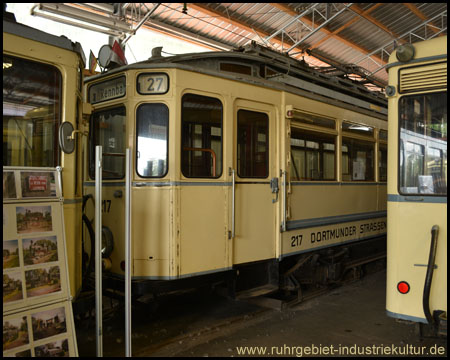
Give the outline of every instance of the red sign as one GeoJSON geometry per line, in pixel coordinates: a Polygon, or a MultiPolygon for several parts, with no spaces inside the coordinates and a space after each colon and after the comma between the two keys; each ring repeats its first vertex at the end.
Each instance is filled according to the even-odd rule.
{"type": "Polygon", "coordinates": [[[46,191],[47,189],[47,177],[45,176],[29,176],[29,190],[32,191],[46,191]]]}

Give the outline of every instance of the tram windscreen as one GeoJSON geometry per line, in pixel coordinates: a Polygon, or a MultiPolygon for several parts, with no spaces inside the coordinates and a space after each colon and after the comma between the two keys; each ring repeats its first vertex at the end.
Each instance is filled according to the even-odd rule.
{"type": "Polygon", "coordinates": [[[56,167],[59,161],[58,140],[58,130],[61,119],[61,96],[62,80],[60,72],[52,66],[14,57],[3,55],[3,166],[56,167]]]}
{"type": "Polygon", "coordinates": [[[126,129],[125,125],[126,115],[125,107],[121,106],[120,107],[104,110],[94,112],[91,117],[90,134],[90,160],[89,164],[90,178],[95,179],[95,147],[98,145],[102,146],[102,157],[103,161],[102,168],[102,179],[122,179],[125,175],[125,135],[126,129]]]}
{"type": "Polygon", "coordinates": [[[401,194],[407,195],[416,194],[445,196],[447,192],[447,92],[431,93],[402,97],[399,102],[399,126],[400,130],[399,159],[399,190],[401,194]]]}

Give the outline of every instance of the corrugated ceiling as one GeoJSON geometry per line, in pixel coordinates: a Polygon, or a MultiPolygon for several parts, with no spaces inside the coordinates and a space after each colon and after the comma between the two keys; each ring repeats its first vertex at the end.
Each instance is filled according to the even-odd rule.
{"type": "Polygon", "coordinates": [[[407,42],[415,42],[447,34],[447,3],[441,3],[127,3],[103,4],[81,3],[65,5],[75,7],[126,23],[133,29],[148,14],[143,26],[192,42],[196,42],[215,50],[233,49],[254,41],[282,52],[289,50],[289,55],[296,58],[303,59],[311,65],[329,72],[338,67],[337,73],[344,71],[368,78],[370,83],[383,87],[387,84],[387,74],[384,68],[390,54],[397,45],[407,42]]]}

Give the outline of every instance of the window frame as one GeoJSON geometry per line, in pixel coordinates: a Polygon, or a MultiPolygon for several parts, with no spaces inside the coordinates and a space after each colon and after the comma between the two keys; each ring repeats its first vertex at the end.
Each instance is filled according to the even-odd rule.
{"type": "MultiPolygon", "coordinates": [[[[93,111],[90,117],[89,124],[90,128],[89,135],[89,143],[91,144],[89,147],[88,175],[91,179],[95,179],[95,147],[97,146],[95,143],[95,128],[93,122],[94,114],[113,110],[124,109],[124,114],[125,120],[124,124],[127,128],[127,108],[125,104],[119,103],[108,107],[97,109],[93,111]]],[[[104,177],[105,166],[102,166],[102,180],[121,180],[125,179],[126,172],[125,169],[125,152],[123,155],[124,159],[124,163],[123,176],[119,177],[104,177]]],[[[124,144],[126,140],[126,132],[124,132],[124,144]]],[[[102,159],[104,160],[105,155],[102,153],[102,159]]]]}
{"type": "MultiPolygon", "coordinates": [[[[180,172],[183,177],[190,179],[218,179],[223,176],[224,172],[223,170],[224,166],[224,106],[223,101],[218,97],[211,94],[207,95],[191,91],[185,93],[181,96],[180,107],[180,119],[181,117],[180,126],[180,138],[179,142],[180,146],[180,172]],[[184,116],[183,108],[184,100],[186,96],[190,96],[206,98],[215,100],[219,103],[221,107],[220,112],[221,117],[220,124],[221,135],[220,136],[220,159],[221,167],[219,168],[220,172],[214,176],[189,176],[185,174],[184,169],[183,156],[183,151],[192,151],[190,150],[184,150],[183,136],[184,116]]],[[[216,163],[216,169],[217,167],[217,161],[216,163]]]]}
{"type": "Polygon", "coordinates": [[[135,152],[135,156],[136,160],[135,165],[136,173],[139,177],[149,179],[162,178],[166,177],[169,171],[169,145],[170,137],[169,139],[170,117],[169,108],[166,103],[160,102],[153,102],[149,103],[143,103],[139,104],[136,108],[136,128],[135,145],[136,143],[135,152]],[[140,108],[147,105],[162,105],[166,107],[167,111],[166,137],[166,167],[165,171],[163,175],[157,176],[145,176],[140,174],[138,170],[138,159],[137,152],[139,151],[138,142],[139,135],[138,128],[139,130],[138,121],[139,121],[138,116],[138,112],[140,108]]]}
{"type": "MultiPolygon", "coordinates": [[[[415,142],[410,142],[413,144],[423,148],[423,164],[422,175],[427,176],[424,174],[425,170],[425,164],[427,156],[427,150],[430,148],[440,150],[437,148],[428,146],[428,141],[425,137],[432,138],[426,134],[419,133],[402,127],[402,121],[401,117],[402,103],[403,99],[415,97],[421,97],[429,95],[442,94],[447,98],[447,91],[440,90],[438,91],[432,91],[421,93],[409,93],[402,96],[398,99],[397,120],[398,131],[397,132],[397,142],[398,146],[397,153],[397,185],[396,187],[398,192],[401,196],[422,197],[426,196],[429,197],[447,197],[448,191],[444,193],[434,193],[418,192],[420,191],[410,193],[402,191],[401,181],[403,169],[405,165],[401,166],[401,157],[403,156],[402,151],[405,152],[405,144],[403,144],[403,139],[401,133],[401,129],[415,133],[422,137],[421,141],[415,142]]],[[[436,139],[439,141],[446,142],[448,147],[448,141],[447,140],[436,139]]],[[[441,160],[444,160],[444,156],[442,156],[441,160]]],[[[445,159],[448,155],[446,152],[445,159]]],[[[402,161],[406,161],[405,157],[402,161]]],[[[444,165],[442,163],[442,170],[444,165]]],[[[402,187],[406,189],[406,186],[402,187]]]]}
{"type": "MultiPolygon", "coordinates": [[[[313,129],[297,126],[291,126],[291,133],[289,138],[290,144],[291,164],[294,164],[294,158],[292,148],[293,131],[298,131],[303,132],[307,134],[312,133],[316,136],[320,137],[322,136],[329,137],[333,137],[334,141],[334,151],[322,149],[322,154],[325,154],[326,152],[333,153],[334,161],[334,172],[333,179],[323,179],[325,178],[317,179],[302,179],[292,180],[293,174],[290,175],[291,181],[298,182],[323,182],[327,181],[331,182],[335,182],[338,180],[337,161],[337,150],[338,134],[330,128],[328,131],[321,131],[318,129],[313,129]]],[[[306,147],[304,147],[304,151],[308,151],[306,147]]],[[[321,163],[323,164],[324,160],[323,157],[321,163]]],[[[324,173],[324,168],[322,168],[322,173],[324,173]]],[[[320,149],[318,149],[319,153],[320,156],[320,149]]],[[[308,141],[306,138],[304,141],[308,141]]],[[[324,142],[320,143],[324,145],[324,142]]],[[[316,141],[315,139],[311,141],[316,141]]],[[[320,157],[319,160],[320,163],[320,157]]]]}
{"type": "Polygon", "coordinates": [[[270,175],[270,117],[268,112],[262,111],[257,111],[253,109],[239,108],[236,112],[236,156],[236,172],[237,176],[241,179],[267,179],[270,175]],[[244,176],[240,173],[240,169],[238,156],[239,136],[239,112],[242,111],[250,112],[264,115],[266,118],[266,127],[267,131],[266,136],[266,155],[265,159],[266,175],[264,176],[244,176]]]}
{"type": "MultiPolygon", "coordinates": [[[[52,147],[55,154],[51,165],[45,165],[41,163],[41,165],[31,164],[32,165],[18,164],[20,165],[9,164],[9,165],[4,162],[3,166],[7,166],[40,167],[56,167],[61,164],[62,159],[61,152],[58,139],[59,129],[62,122],[62,108],[64,99],[63,98],[66,84],[63,78],[62,72],[57,66],[43,62],[38,61],[8,54],[3,54],[3,58],[7,57],[27,63],[32,64],[36,64],[45,68],[48,70],[52,70],[57,77],[57,80],[59,84],[58,99],[58,105],[54,107],[55,113],[56,111],[58,115],[53,123],[54,130],[53,137],[52,147]]],[[[6,156],[8,156],[8,147],[6,150],[6,156]]],[[[8,141],[5,143],[8,144],[8,141]]],[[[33,127],[33,131],[35,130],[33,127]]]]}

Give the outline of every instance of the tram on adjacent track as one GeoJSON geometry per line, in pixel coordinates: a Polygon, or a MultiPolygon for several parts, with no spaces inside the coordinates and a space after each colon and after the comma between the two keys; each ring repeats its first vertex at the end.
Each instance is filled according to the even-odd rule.
{"type": "MultiPolygon", "coordinates": [[[[331,77],[314,70],[304,63],[274,51],[253,44],[235,51],[202,53],[163,57],[156,53],[147,61],[121,67],[87,78],[85,84],[85,100],[93,106],[89,127],[89,138],[84,141],[86,170],[83,182],[85,195],[94,194],[95,146],[103,146],[102,185],[102,208],[107,286],[123,288],[125,262],[124,235],[125,149],[131,149],[131,270],[133,294],[138,295],[224,280],[237,291],[257,288],[263,292],[279,289],[295,293],[312,284],[335,282],[367,262],[383,258],[385,253],[387,158],[387,103],[385,97],[347,79],[331,77]]],[[[93,206],[87,205],[85,211],[88,218],[93,218],[93,206]]]]}
{"type": "Polygon", "coordinates": [[[391,55],[388,67],[389,71],[389,85],[386,91],[389,103],[389,107],[388,210],[387,294],[386,303],[387,314],[393,317],[430,325],[435,333],[446,333],[447,305],[447,49],[447,36],[441,36],[434,39],[412,44],[402,45],[391,55]]]}
{"type": "Polygon", "coordinates": [[[83,72],[85,65],[84,54],[80,44],[72,42],[66,38],[52,35],[16,22],[12,14],[4,12],[3,23],[3,166],[43,168],[51,168],[62,167],[62,175],[64,206],[65,237],[67,246],[69,274],[71,286],[71,293],[75,296],[81,287],[82,279],[81,257],[82,249],[81,242],[82,180],[81,146],[77,144],[78,139],[74,140],[70,152],[63,152],[59,145],[59,136],[62,124],[66,123],[65,127],[72,129],[64,136],[72,136],[72,130],[81,128],[83,111],[82,96],[83,72]]]}

